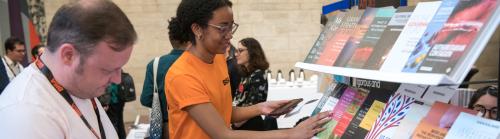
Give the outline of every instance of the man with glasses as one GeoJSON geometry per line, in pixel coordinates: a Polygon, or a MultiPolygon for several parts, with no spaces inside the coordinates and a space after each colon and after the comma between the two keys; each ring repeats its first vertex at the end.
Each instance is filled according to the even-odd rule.
{"type": "MultiPolygon", "coordinates": [[[[3,77],[0,80],[3,80],[0,82],[4,82],[8,83],[14,79],[23,69],[23,67],[21,63],[23,59],[25,56],[25,43],[21,40],[15,37],[10,37],[5,41],[5,45],[6,55],[2,57],[1,58],[3,67],[4,67],[3,73],[0,73],[7,76],[7,78],[3,77]]],[[[5,87],[6,86],[0,86],[0,95],[1,93],[5,87]]]]}

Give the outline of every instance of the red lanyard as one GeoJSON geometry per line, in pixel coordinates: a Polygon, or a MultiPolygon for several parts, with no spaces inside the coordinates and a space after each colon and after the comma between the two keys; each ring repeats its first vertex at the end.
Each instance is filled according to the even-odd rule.
{"type": "MultiPolygon", "coordinates": [[[[97,139],[101,139],[97,134],[97,132],[92,128],[87,120],[81,112],[70,96],[66,89],[57,82],[53,76],[51,72],[39,58],[35,62],[36,65],[40,70],[47,78],[50,82],[51,84],[56,90],[68,103],[81,119],[87,127],[96,137],[97,139]]],[[[106,139],[105,133],[102,124],[100,117],[99,111],[96,104],[95,99],[91,99],[92,104],[97,117],[98,123],[100,130],[100,134],[102,138],[102,139],[106,139]]]]}

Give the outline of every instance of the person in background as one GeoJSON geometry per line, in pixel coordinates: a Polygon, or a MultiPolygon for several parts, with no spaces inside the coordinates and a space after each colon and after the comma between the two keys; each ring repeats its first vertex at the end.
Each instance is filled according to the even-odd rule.
{"type": "MultiPolygon", "coordinates": [[[[20,63],[22,62],[25,55],[25,43],[21,40],[15,37],[11,37],[6,40],[4,45],[6,51],[6,55],[1,57],[2,64],[4,68],[4,73],[0,73],[1,74],[7,75],[7,78],[1,78],[2,82],[10,82],[18,75],[19,75],[24,68],[22,64],[20,63]]],[[[5,88],[0,88],[0,93],[3,89],[5,88]]]]}
{"type": "Polygon", "coordinates": [[[497,86],[489,85],[491,86],[486,86],[478,89],[474,94],[471,99],[468,106],[469,109],[472,109],[482,113],[482,117],[490,119],[496,119],[498,115],[497,114],[498,108],[497,104],[498,92],[498,88],[497,86]]]}
{"type": "MultiPolygon", "coordinates": [[[[236,55],[237,63],[240,67],[240,74],[242,78],[238,85],[238,89],[236,89],[236,93],[233,97],[233,106],[241,107],[245,107],[254,105],[263,102],[267,101],[268,91],[268,83],[267,78],[265,72],[269,67],[269,63],[266,58],[265,54],[260,44],[256,39],[252,38],[245,38],[240,40],[238,46],[236,55]]],[[[272,130],[277,129],[276,119],[271,117],[266,116],[264,120],[260,115],[252,118],[246,121],[241,122],[233,124],[233,129],[240,130],[254,130],[261,131],[272,130]]]]}
{"type": "Polygon", "coordinates": [[[35,60],[39,58],[37,57],[40,57],[43,53],[45,49],[46,48],[42,45],[37,45],[33,47],[31,51],[32,59],[35,60]]]}
{"type": "Polygon", "coordinates": [[[324,112],[305,121],[300,125],[293,129],[269,131],[263,132],[235,130],[231,130],[230,124],[243,121],[259,115],[268,115],[274,110],[289,102],[289,100],[265,102],[246,107],[233,107],[230,89],[230,81],[226,61],[224,54],[230,45],[230,41],[238,26],[234,21],[231,7],[232,3],[227,0],[182,0],[178,6],[175,18],[179,21],[182,30],[179,35],[185,39],[189,39],[192,45],[179,57],[169,70],[165,78],[165,92],[168,102],[169,130],[170,138],[180,139],[237,138],[296,138],[303,139],[312,137],[317,133],[325,129],[321,127],[330,119],[325,117],[329,116],[329,112],[324,112]]]}
{"type": "MultiPolygon", "coordinates": [[[[183,39],[178,35],[180,30],[179,22],[176,18],[172,18],[169,22],[168,29],[168,33],[170,42],[173,48],[170,53],[164,55],[159,58],[156,80],[160,100],[162,120],[160,121],[164,122],[158,131],[162,132],[159,137],[160,138],[166,139],[169,137],[168,132],[168,122],[167,101],[164,93],[165,91],[165,76],[171,66],[190,45],[189,40],[183,39]]],[[[151,108],[153,101],[154,86],[153,75],[153,64],[154,60],[151,60],[147,65],[146,73],[140,101],[142,105],[151,108]]]]}
{"type": "Polygon", "coordinates": [[[233,97],[236,95],[236,89],[237,89],[240,82],[239,68],[235,54],[237,53],[237,51],[235,47],[231,44],[231,46],[227,48],[226,53],[225,53],[228,70],[229,77],[230,79],[231,89],[231,93],[233,97]]]}
{"type": "Polygon", "coordinates": [[[127,73],[122,70],[121,74],[122,82],[118,84],[112,82],[106,89],[106,93],[98,98],[103,106],[115,129],[118,135],[119,139],[125,139],[126,137],[125,127],[123,118],[123,114],[125,103],[135,100],[135,86],[132,77],[127,73]]]}
{"type": "Polygon", "coordinates": [[[121,70],[130,58],[137,36],[136,32],[129,19],[117,5],[108,0],[86,0],[84,1],[73,1],[59,8],[53,18],[48,30],[46,51],[39,59],[24,69],[5,89],[0,98],[0,139],[118,139],[117,134],[111,122],[96,97],[101,96],[109,84],[121,82],[121,70]]]}
{"type": "Polygon", "coordinates": [[[10,82],[8,78],[8,76],[6,72],[5,65],[2,63],[0,63],[0,95],[1,95],[4,89],[9,83],[10,82]]]}

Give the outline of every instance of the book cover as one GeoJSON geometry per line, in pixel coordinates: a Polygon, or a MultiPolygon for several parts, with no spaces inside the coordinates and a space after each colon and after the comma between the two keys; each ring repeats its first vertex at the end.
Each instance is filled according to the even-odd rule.
{"type": "Polygon", "coordinates": [[[400,124],[401,120],[405,117],[408,112],[410,108],[410,106],[414,101],[416,99],[401,94],[399,93],[395,93],[389,100],[387,104],[384,108],[382,113],[380,114],[368,133],[365,137],[365,139],[381,139],[379,138],[387,139],[391,139],[395,132],[395,130],[400,124]]]}
{"type": "Polygon", "coordinates": [[[352,120],[355,115],[358,111],[361,106],[364,102],[369,93],[367,90],[361,89],[356,89],[356,94],[353,100],[341,117],[333,131],[332,135],[334,139],[338,139],[342,136],[352,120]]]}
{"type": "Polygon", "coordinates": [[[343,48],[339,54],[339,55],[335,61],[334,66],[341,67],[345,66],[354,53],[357,47],[372,23],[379,8],[367,8],[361,17],[356,26],[353,32],[343,47],[343,48]]]}
{"type": "Polygon", "coordinates": [[[368,6],[373,7],[384,7],[389,6],[398,7],[402,4],[399,2],[403,1],[407,1],[405,0],[374,0],[374,1],[368,4],[368,6]]]}
{"type": "Polygon", "coordinates": [[[426,139],[433,138],[440,139],[444,138],[448,131],[450,129],[454,122],[461,112],[463,112],[475,115],[478,112],[476,111],[440,102],[435,102],[432,106],[428,114],[424,117],[416,128],[412,136],[413,139],[426,139]]]}
{"type": "Polygon", "coordinates": [[[495,0],[460,0],[456,7],[453,11],[442,29],[434,36],[433,41],[434,45],[427,55],[418,71],[418,72],[429,73],[439,73],[450,74],[456,67],[462,65],[456,63],[462,58],[467,58],[467,56],[463,56],[472,51],[478,51],[470,46],[474,40],[482,38],[477,38],[480,31],[491,16],[498,6],[498,2],[495,0]]]}
{"type": "Polygon", "coordinates": [[[459,139],[457,138],[464,139],[499,139],[500,137],[500,122],[498,121],[488,119],[480,117],[466,113],[460,113],[460,114],[446,136],[445,139],[459,139]]]}
{"type": "Polygon", "coordinates": [[[354,117],[349,124],[345,132],[341,138],[344,139],[360,138],[364,138],[365,136],[371,128],[377,117],[382,111],[385,106],[386,102],[389,100],[390,96],[394,94],[399,87],[399,83],[384,82],[372,80],[360,79],[356,79],[356,87],[361,88],[368,90],[370,92],[354,117]]]}
{"type": "Polygon", "coordinates": [[[429,104],[432,104],[437,101],[445,103],[451,102],[450,101],[454,94],[457,94],[457,89],[453,87],[445,86],[432,86],[428,88],[423,97],[423,101],[424,101],[429,104]]]}
{"type": "Polygon", "coordinates": [[[312,116],[313,116],[321,112],[332,110],[336,105],[339,99],[343,92],[343,91],[347,86],[343,84],[338,84],[332,83],[319,101],[317,105],[313,111],[311,115],[312,116]]]}
{"type": "Polygon", "coordinates": [[[422,101],[422,96],[423,98],[424,94],[429,87],[428,85],[424,85],[410,84],[401,84],[401,85],[397,91],[398,92],[409,97],[415,98],[417,100],[422,101]]]}
{"type": "MultiPolygon", "coordinates": [[[[393,7],[398,7],[402,4],[400,4],[400,0],[359,0],[359,7],[360,9],[364,9],[368,7],[384,7],[388,6],[393,7]]],[[[403,0],[405,1],[407,0],[403,0]]]]}
{"type": "Polygon", "coordinates": [[[400,126],[397,128],[393,138],[396,139],[408,139],[412,137],[413,132],[422,119],[425,117],[431,108],[431,106],[423,103],[423,102],[416,101],[409,107],[411,108],[408,113],[405,117],[401,122],[400,126]]]}
{"type": "Polygon", "coordinates": [[[428,24],[435,14],[438,8],[440,7],[441,1],[436,1],[434,2],[422,2],[418,4],[410,18],[392,48],[389,52],[385,61],[381,66],[380,71],[401,72],[408,58],[426,29],[428,24]]]}
{"type": "Polygon", "coordinates": [[[408,60],[403,69],[403,72],[416,72],[420,66],[433,44],[431,39],[443,26],[449,17],[451,13],[457,4],[459,0],[443,0],[441,5],[437,11],[433,18],[429,23],[429,24],[422,37],[419,41],[409,57],[408,60]]]}
{"type": "Polygon", "coordinates": [[[332,119],[323,127],[327,128],[319,133],[318,133],[317,137],[321,139],[326,139],[330,138],[331,134],[332,134],[333,130],[340,120],[342,116],[346,110],[353,100],[356,95],[356,90],[352,88],[348,87],[347,87],[337,103],[333,109],[331,116],[332,119]]]}
{"type": "Polygon", "coordinates": [[[374,18],[372,23],[369,27],[367,32],[366,32],[364,37],[360,40],[359,44],[354,52],[354,53],[346,66],[346,67],[353,68],[362,68],[365,63],[368,59],[373,51],[374,51],[374,47],[379,40],[382,34],[390,20],[396,11],[397,10],[391,7],[387,7],[385,8],[379,8],[374,18]]]}
{"type": "Polygon", "coordinates": [[[368,60],[363,67],[363,69],[367,69],[378,70],[386,58],[386,56],[390,49],[394,46],[394,42],[396,41],[407,22],[412,13],[415,8],[416,7],[412,6],[410,7],[402,7],[398,8],[396,12],[392,17],[389,22],[387,26],[383,32],[379,40],[384,40],[382,41],[378,41],[372,53],[369,57],[368,60]]]}
{"type": "Polygon", "coordinates": [[[348,12],[346,14],[342,20],[342,22],[340,26],[332,36],[327,39],[323,45],[324,49],[316,63],[317,64],[329,66],[333,66],[337,58],[344,46],[347,41],[354,31],[358,22],[362,15],[364,11],[365,10],[358,10],[357,8],[353,8],[348,12]]]}
{"type": "Polygon", "coordinates": [[[339,27],[345,14],[344,12],[340,12],[334,16],[330,17],[323,30],[318,37],[313,46],[306,57],[307,58],[303,61],[306,63],[315,63],[323,51],[324,47],[324,41],[326,40],[334,34],[339,27]]]}

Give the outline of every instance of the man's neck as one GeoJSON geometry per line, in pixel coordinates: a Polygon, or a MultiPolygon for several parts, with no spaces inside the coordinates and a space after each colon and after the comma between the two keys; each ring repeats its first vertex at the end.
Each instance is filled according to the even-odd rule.
{"type": "Polygon", "coordinates": [[[52,75],[57,82],[71,95],[75,97],[77,97],[81,99],[89,99],[85,97],[77,94],[76,93],[76,92],[72,85],[73,84],[71,79],[69,79],[73,76],[67,74],[72,74],[71,72],[65,71],[62,63],[57,63],[62,61],[57,59],[57,57],[51,54],[46,53],[41,56],[40,55],[40,59],[49,70],[51,71],[52,75]]]}
{"type": "Polygon", "coordinates": [[[60,72],[61,66],[61,64],[56,62],[59,60],[55,60],[55,56],[54,56],[50,54],[42,54],[44,55],[40,56],[40,59],[49,70],[51,73],[54,79],[61,85],[66,89],[68,89],[66,83],[65,75],[63,75],[67,72],[61,71],[60,72]]]}
{"type": "Polygon", "coordinates": [[[5,55],[4,57],[6,61],[9,66],[12,65],[16,65],[19,63],[12,60],[12,59],[9,55],[5,55]]]}

